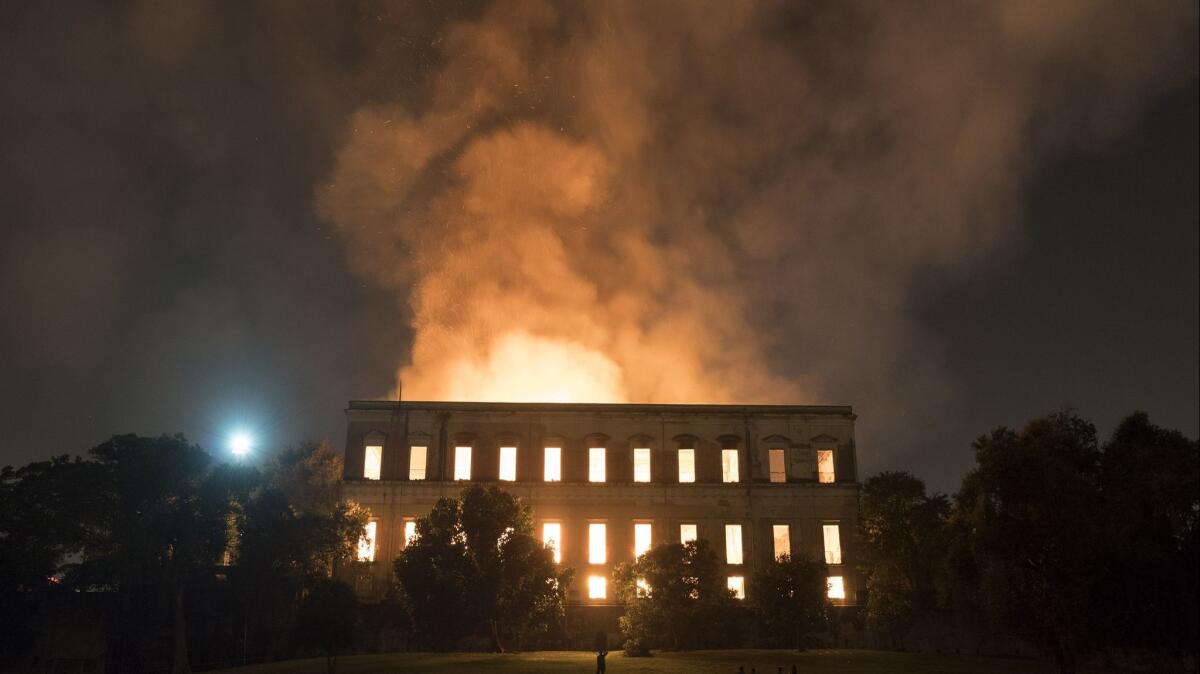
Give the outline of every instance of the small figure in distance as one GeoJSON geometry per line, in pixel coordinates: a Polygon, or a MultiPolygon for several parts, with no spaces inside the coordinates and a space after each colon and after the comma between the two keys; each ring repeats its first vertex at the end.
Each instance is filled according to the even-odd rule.
{"type": "Polygon", "coordinates": [[[607,636],[605,632],[601,631],[597,631],[595,637],[595,649],[597,653],[596,659],[597,665],[596,674],[604,674],[606,670],[606,665],[605,658],[608,654],[607,645],[607,636]]]}
{"type": "Polygon", "coordinates": [[[798,670],[796,665],[794,663],[791,667],[791,674],[798,674],[798,670]]]}
{"type": "Polygon", "coordinates": [[[736,674],[745,674],[744,666],[740,665],[739,666],[736,674]]]}

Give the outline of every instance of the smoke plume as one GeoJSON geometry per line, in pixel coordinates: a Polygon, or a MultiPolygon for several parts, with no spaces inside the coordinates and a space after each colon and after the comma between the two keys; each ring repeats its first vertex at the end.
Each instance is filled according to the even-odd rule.
{"type": "Polygon", "coordinates": [[[433,64],[416,92],[358,109],[349,121],[334,171],[317,192],[318,209],[342,235],[354,273],[393,292],[416,330],[409,363],[398,364],[405,398],[681,402],[853,403],[864,415],[865,426],[908,427],[916,434],[954,398],[936,343],[915,318],[912,292],[920,277],[962,274],[1020,235],[1022,186],[1041,163],[1071,145],[1100,143],[1130,124],[1149,99],[1194,66],[1196,3],[1063,0],[1050,3],[860,2],[773,3],[620,1],[560,4],[532,1],[495,4],[444,29],[433,64]]]}

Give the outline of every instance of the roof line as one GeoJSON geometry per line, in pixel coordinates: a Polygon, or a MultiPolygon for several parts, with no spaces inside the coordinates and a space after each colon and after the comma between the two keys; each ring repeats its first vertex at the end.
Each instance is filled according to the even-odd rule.
{"type": "Polygon", "coordinates": [[[625,403],[576,403],[530,402],[526,403],[471,401],[434,401],[350,400],[348,410],[389,410],[404,409],[415,410],[545,412],[651,412],[674,413],[796,413],[853,415],[852,405],[774,405],[625,403]]]}

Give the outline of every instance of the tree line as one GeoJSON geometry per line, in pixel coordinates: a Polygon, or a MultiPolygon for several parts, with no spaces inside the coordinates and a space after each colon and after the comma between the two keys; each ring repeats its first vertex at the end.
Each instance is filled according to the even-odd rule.
{"type": "MultiPolygon", "coordinates": [[[[625,609],[619,625],[627,654],[649,655],[652,650],[755,646],[804,648],[849,623],[883,636],[890,648],[910,648],[919,634],[940,633],[937,647],[980,651],[999,635],[1023,639],[1057,659],[1062,672],[1073,672],[1080,657],[1149,654],[1156,662],[1195,663],[1197,636],[1197,519],[1200,515],[1200,447],[1180,433],[1154,426],[1144,414],[1131,415],[1101,444],[1093,424],[1066,411],[1031,421],[1019,430],[1000,427],[974,442],[975,464],[954,495],[932,493],[911,473],[884,471],[862,484],[856,559],[867,585],[865,606],[835,615],[827,597],[824,561],[786,556],[755,570],[743,602],[727,586],[720,558],[706,540],[660,545],[613,571],[613,594],[625,609]]],[[[354,556],[368,513],[340,497],[341,458],[326,446],[310,444],[284,450],[257,467],[224,463],[178,436],[116,436],[81,457],[60,457],[0,473],[0,658],[19,663],[38,636],[38,614],[63,596],[94,598],[112,671],[189,671],[190,662],[264,661],[320,652],[331,655],[365,645],[356,627],[361,616],[351,587],[333,577],[353,578],[362,568],[354,556]]],[[[471,484],[457,496],[440,499],[392,565],[394,585],[375,615],[377,625],[402,633],[407,648],[442,650],[562,647],[578,629],[565,608],[573,571],[553,563],[553,551],[536,538],[529,506],[499,487],[471,484]]]]}
{"type": "Polygon", "coordinates": [[[1115,665],[1136,656],[1153,668],[1194,669],[1200,635],[1198,610],[1200,489],[1200,448],[1195,440],[1152,424],[1144,412],[1128,416],[1102,444],[1092,423],[1069,411],[1032,420],[1019,430],[1000,427],[974,442],[975,464],[953,496],[927,492],[921,480],[905,472],[883,472],[864,482],[860,497],[860,562],[868,590],[865,612],[866,625],[888,636],[894,647],[902,647],[912,631],[932,627],[949,633],[949,643],[976,646],[1000,633],[1028,640],[1056,659],[1063,674],[1075,672],[1080,656],[1094,656],[1115,665]]]}
{"type": "Polygon", "coordinates": [[[368,515],[361,508],[340,499],[341,457],[325,445],[308,444],[282,451],[259,467],[224,463],[180,436],[143,437],[121,434],[95,447],[83,457],[64,456],[0,471],[0,665],[20,664],[33,648],[49,611],[84,615],[103,627],[107,671],[191,671],[189,649],[200,645],[202,661],[268,660],[302,653],[304,643],[296,638],[297,614],[312,591],[324,589],[335,566],[350,560],[368,515]]]}

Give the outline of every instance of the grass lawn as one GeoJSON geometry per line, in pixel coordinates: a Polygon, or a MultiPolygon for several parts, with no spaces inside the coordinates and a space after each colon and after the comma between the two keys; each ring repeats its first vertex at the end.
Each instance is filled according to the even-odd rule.
{"type": "MultiPolygon", "coordinates": [[[[679,653],[657,653],[653,658],[626,658],[616,650],[607,657],[607,672],[611,674],[733,674],[741,664],[748,674],[753,666],[759,674],[774,674],[780,665],[788,674],[793,663],[800,672],[861,673],[926,673],[930,674],[971,673],[992,674],[1057,672],[1052,663],[1024,659],[902,653],[859,650],[813,650],[803,653],[775,650],[732,650],[679,653]]],[[[365,674],[403,672],[442,674],[461,672],[477,672],[501,674],[556,674],[574,672],[595,673],[595,654],[559,651],[509,654],[453,653],[445,654],[415,653],[351,656],[338,658],[337,674],[365,674]]],[[[222,670],[230,674],[324,674],[325,659],[309,659],[222,670]]]]}

